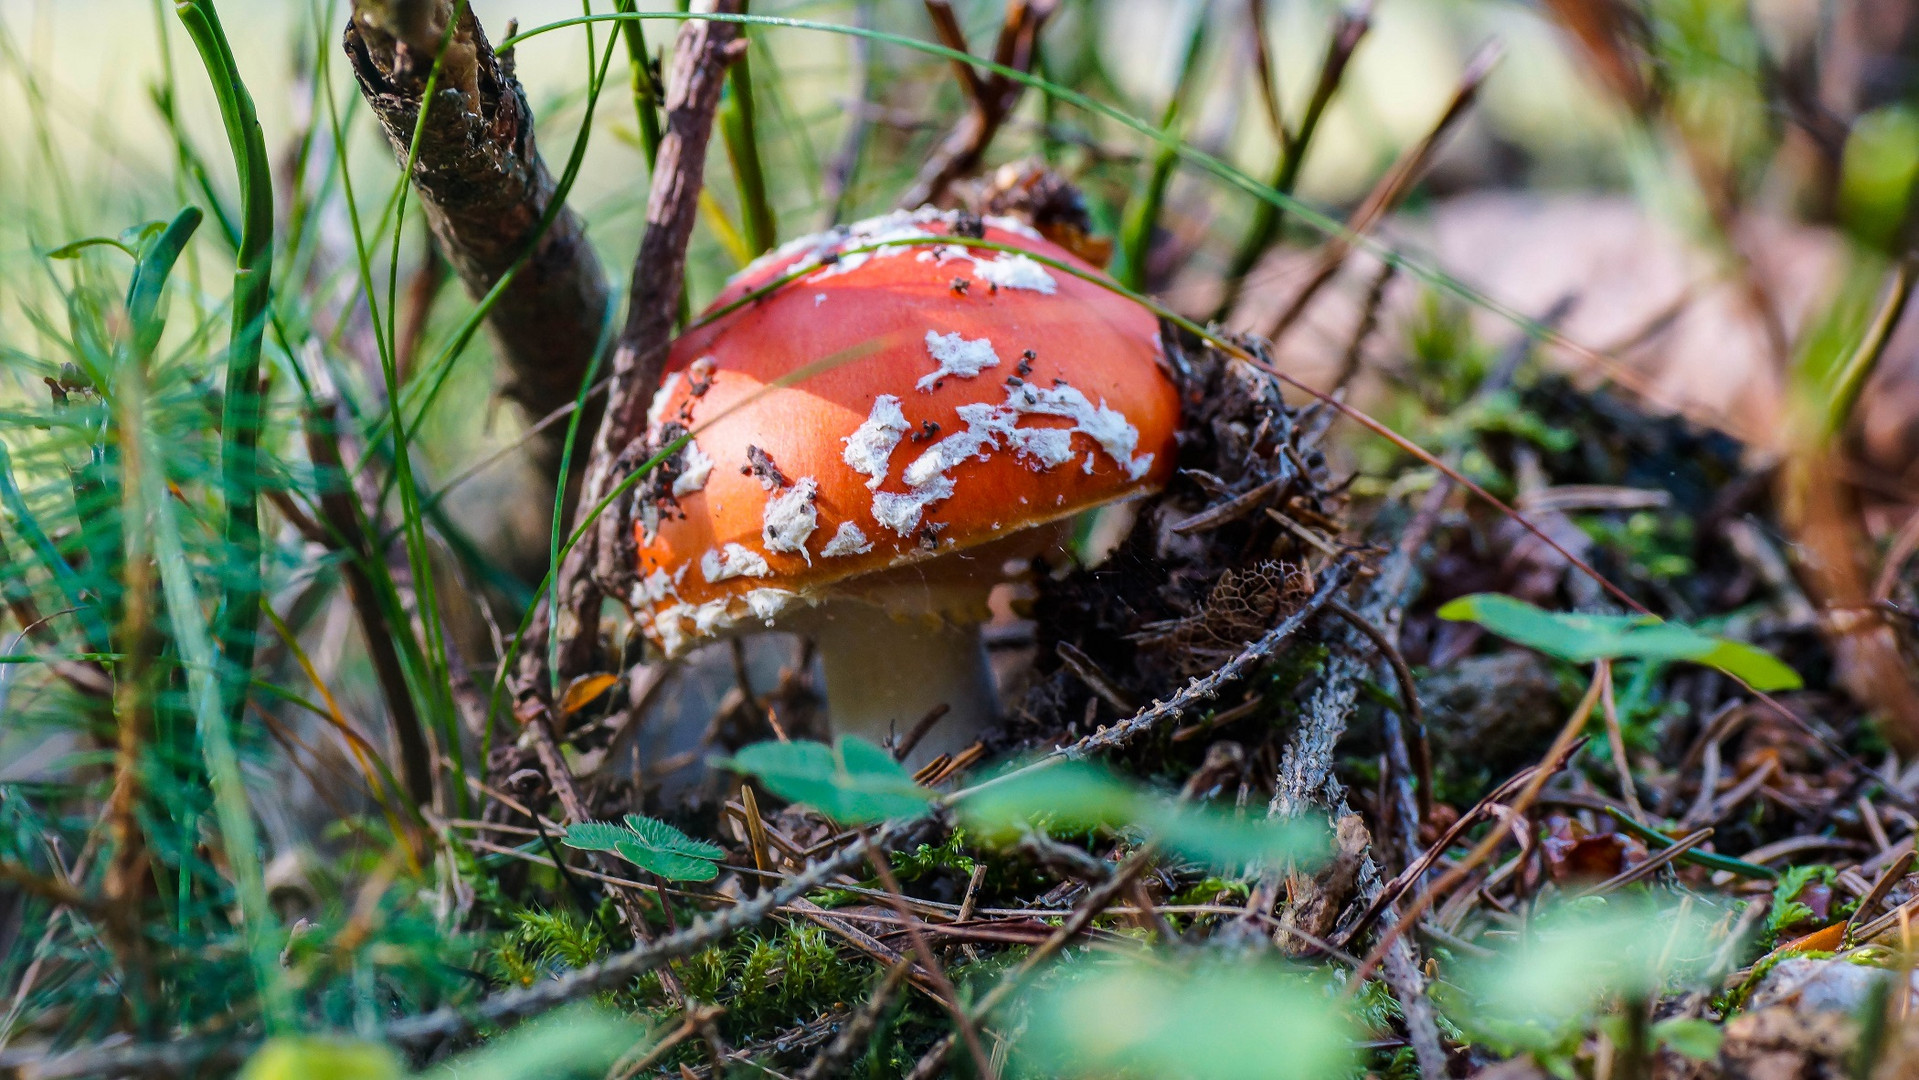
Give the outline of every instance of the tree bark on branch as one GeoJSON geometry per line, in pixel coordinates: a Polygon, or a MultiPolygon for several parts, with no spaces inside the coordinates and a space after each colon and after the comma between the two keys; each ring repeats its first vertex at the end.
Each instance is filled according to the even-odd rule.
{"type": "MultiPolygon", "coordinates": [[[[563,207],[542,235],[537,231],[555,195],[555,182],[536,149],[532,111],[507,59],[497,55],[464,2],[450,37],[445,30],[455,11],[455,0],[358,0],[344,35],[344,48],[361,90],[403,164],[409,154],[434,54],[445,43],[436,98],[427,114],[412,182],[439,247],[474,298],[482,297],[532,245],[526,264],[494,305],[487,320],[501,360],[501,390],[534,420],[572,403],[589,366],[610,299],[607,281],[578,216],[563,207]]],[[[533,439],[532,454],[543,475],[557,475],[566,428],[555,424],[533,439]]],[[[591,432],[597,424],[597,410],[591,402],[581,430],[591,432]]]]}

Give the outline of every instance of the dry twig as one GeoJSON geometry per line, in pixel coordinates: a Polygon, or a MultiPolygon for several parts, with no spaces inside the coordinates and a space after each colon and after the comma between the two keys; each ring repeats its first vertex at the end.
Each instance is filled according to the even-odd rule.
{"type": "MultiPolygon", "coordinates": [[[[765,920],[780,908],[865,859],[870,845],[884,841],[885,833],[870,840],[860,840],[793,875],[779,887],[656,942],[641,945],[555,979],[500,993],[467,1007],[448,1006],[390,1023],[376,1034],[400,1045],[425,1045],[466,1035],[485,1027],[507,1025],[620,986],[765,920]]],[[[0,1074],[15,1080],[62,1080],[131,1074],[190,1075],[201,1069],[235,1065],[257,1045],[253,1039],[203,1037],[177,1039],[162,1043],[102,1043],[70,1054],[0,1053],[0,1074]]]]}
{"type": "MultiPolygon", "coordinates": [[[[913,185],[900,198],[899,205],[908,209],[942,200],[953,182],[973,171],[1024,90],[1024,85],[995,72],[982,78],[973,67],[955,62],[955,67],[968,91],[972,107],[928,158],[913,185]]],[[[1057,7],[1057,0],[1008,0],[1007,14],[992,59],[997,63],[1023,72],[1031,70],[1036,59],[1038,35],[1057,7]]],[[[928,0],[927,7],[944,45],[967,52],[968,46],[945,0],[928,0]]]]}
{"type": "MultiPolygon", "coordinates": [[[[579,505],[585,511],[600,502],[621,479],[633,448],[644,445],[645,411],[660,378],[680,304],[687,247],[697,216],[707,148],[728,65],[737,54],[738,24],[695,19],[681,24],[664,101],[665,129],[658,150],[647,207],[646,230],[634,262],[626,323],[615,348],[606,418],[596,434],[579,505]]],[[[537,620],[523,659],[520,694],[544,693],[546,676],[566,678],[591,671],[598,642],[600,602],[633,572],[632,534],[623,504],[609,509],[562,562],[555,585],[561,610],[559,627],[546,627],[544,614],[537,620]],[[560,648],[557,672],[546,672],[545,642],[549,633],[557,636],[560,648]]],[[[739,0],[711,0],[702,10],[737,14],[739,0]]]]}
{"type": "MultiPolygon", "coordinates": [[[[442,252],[476,300],[487,293],[523,256],[527,261],[495,303],[488,318],[504,367],[503,392],[534,418],[571,403],[591,363],[610,301],[604,273],[585,235],[584,223],[568,208],[552,208],[556,186],[535,145],[533,113],[508,61],[496,55],[466,2],[457,3],[458,22],[449,35],[447,24],[456,12],[455,0],[415,0],[406,4],[357,0],[355,16],[345,30],[344,47],[360,89],[401,161],[407,160],[417,127],[420,133],[413,183],[442,252]],[[440,52],[442,93],[430,104],[422,100],[435,52],[440,52]]],[[[533,444],[543,475],[558,474],[564,430],[544,435],[533,444]]]]}

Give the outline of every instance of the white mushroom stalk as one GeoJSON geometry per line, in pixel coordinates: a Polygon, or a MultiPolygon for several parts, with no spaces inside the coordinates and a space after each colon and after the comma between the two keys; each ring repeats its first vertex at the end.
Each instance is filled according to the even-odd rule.
{"type": "Polygon", "coordinates": [[[957,623],[935,616],[895,616],[858,600],[834,600],[808,611],[794,626],[814,639],[821,661],[831,728],[836,735],[854,735],[882,745],[897,745],[933,710],[944,705],[948,709],[913,748],[906,765],[914,769],[945,753],[957,753],[980,739],[999,718],[998,694],[976,622],[957,623]]]}

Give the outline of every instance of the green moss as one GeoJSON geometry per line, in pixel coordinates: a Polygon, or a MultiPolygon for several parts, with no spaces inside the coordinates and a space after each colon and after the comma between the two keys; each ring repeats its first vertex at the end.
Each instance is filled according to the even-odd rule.
{"type": "MultiPolygon", "coordinates": [[[[767,933],[745,937],[729,945],[708,948],[683,961],[676,970],[688,997],[727,1008],[720,1027],[729,1038],[750,1039],[808,1021],[832,1009],[860,999],[874,965],[842,957],[833,938],[820,927],[797,923],[767,933]]],[[[635,988],[640,995],[656,987],[635,988]]]]}
{"type": "Polygon", "coordinates": [[[1815,918],[1815,912],[1798,898],[1809,885],[1818,884],[1830,885],[1838,873],[1833,867],[1820,864],[1809,864],[1788,868],[1780,877],[1774,889],[1772,908],[1768,911],[1764,934],[1768,947],[1776,946],[1780,938],[1798,926],[1815,918]]]}
{"type": "Polygon", "coordinates": [[[1579,515],[1573,521],[1589,536],[1609,550],[1625,573],[1639,580],[1662,583],[1687,577],[1696,571],[1692,556],[1695,547],[1693,519],[1685,514],[1639,511],[1620,519],[1615,515],[1579,515]]]}
{"type": "Polygon", "coordinates": [[[964,851],[965,837],[964,830],[956,829],[939,845],[922,844],[911,851],[895,853],[892,857],[892,867],[902,883],[913,883],[925,878],[943,873],[951,873],[963,879],[969,878],[976,868],[976,861],[964,851]]]}
{"type": "Polygon", "coordinates": [[[1250,885],[1246,881],[1209,876],[1176,893],[1171,902],[1176,905],[1227,904],[1246,900],[1250,893],[1250,885]]]}
{"type": "Polygon", "coordinates": [[[527,953],[575,969],[587,966],[604,958],[608,951],[606,937],[599,927],[563,910],[528,909],[518,912],[514,917],[517,924],[514,939],[526,949],[527,953]]]}

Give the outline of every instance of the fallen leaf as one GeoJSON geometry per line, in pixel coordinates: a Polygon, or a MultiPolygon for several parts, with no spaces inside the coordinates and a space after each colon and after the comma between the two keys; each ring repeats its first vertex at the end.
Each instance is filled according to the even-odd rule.
{"type": "Polygon", "coordinates": [[[598,698],[619,681],[619,676],[606,673],[578,676],[568,685],[561,699],[559,710],[562,716],[571,716],[598,698]]]}
{"type": "Polygon", "coordinates": [[[1794,939],[1779,948],[1776,952],[1836,952],[1842,944],[1847,923],[1843,920],[1816,931],[1794,939]]]}

